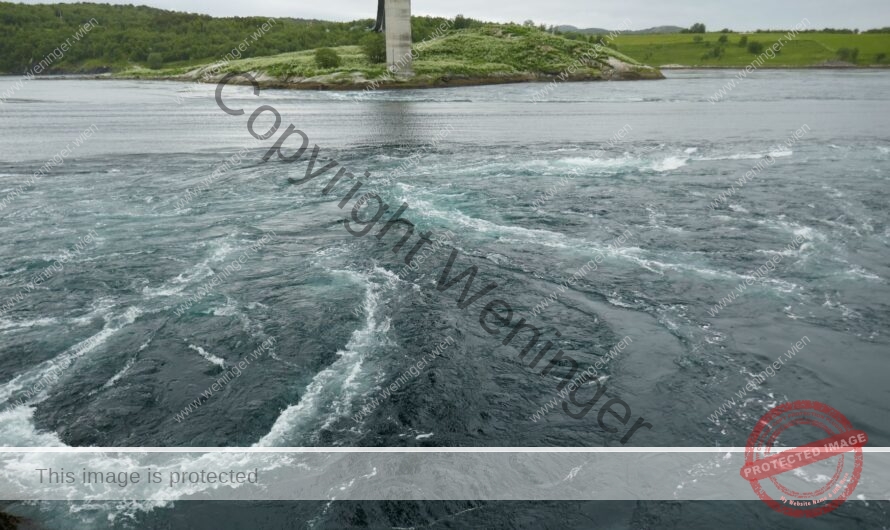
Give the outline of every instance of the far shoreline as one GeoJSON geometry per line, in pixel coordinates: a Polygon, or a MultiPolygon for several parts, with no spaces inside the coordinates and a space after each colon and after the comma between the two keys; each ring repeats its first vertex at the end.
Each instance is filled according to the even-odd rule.
{"type": "MultiPolygon", "coordinates": [[[[363,91],[373,87],[372,90],[410,90],[478,86],[491,86],[507,84],[565,82],[656,81],[665,79],[656,69],[657,75],[648,76],[640,75],[636,72],[626,72],[607,78],[600,76],[571,76],[561,80],[558,75],[523,73],[485,77],[457,75],[432,79],[419,77],[393,83],[375,85],[374,79],[353,83],[329,83],[313,81],[297,81],[293,82],[264,79],[258,75],[257,83],[260,88],[271,89],[326,91],[363,91]]],[[[60,74],[36,76],[31,80],[56,81],[68,80],[129,81],[144,81],[175,82],[187,84],[197,83],[211,85],[218,83],[219,79],[205,81],[169,76],[151,77],[104,74],[60,74]]],[[[251,85],[249,81],[241,77],[235,77],[229,83],[235,85],[251,85]]],[[[3,73],[2,77],[11,77],[3,73]]]]}
{"type": "MultiPolygon", "coordinates": [[[[559,80],[557,75],[524,73],[520,74],[491,77],[480,77],[458,76],[433,80],[406,81],[392,84],[381,84],[371,89],[387,91],[469,87],[529,83],[545,84],[556,81],[560,83],[599,82],[658,81],[665,77],[653,77],[631,76],[606,79],[594,76],[573,77],[559,80]]],[[[162,77],[119,76],[109,73],[63,73],[35,76],[31,80],[46,81],[81,80],[114,81],[144,81],[214,84],[218,81],[203,82],[166,76],[162,77]]],[[[373,80],[357,83],[287,82],[280,81],[257,80],[261,89],[301,90],[342,92],[366,90],[374,86],[373,80]]],[[[861,72],[877,72],[890,70],[890,66],[847,66],[827,65],[822,66],[758,68],[755,72],[788,71],[833,71],[837,70],[861,72]]],[[[677,71],[729,71],[744,70],[744,67],[715,66],[702,67],[679,65],[656,66],[656,70],[677,71]]],[[[234,79],[230,84],[247,85],[251,83],[241,79],[234,79]]],[[[0,74],[0,78],[22,77],[14,74],[0,74]]]]}
{"type": "MultiPolygon", "coordinates": [[[[135,76],[124,76],[108,72],[59,72],[48,74],[34,75],[30,80],[92,79],[99,80],[131,80],[197,82],[189,79],[179,79],[168,76],[161,76],[154,78],[135,76]]],[[[760,67],[756,71],[834,70],[865,71],[871,71],[890,70],[890,64],[882,65],[854,66],[832,65],[760,67]]],[[[705,66],[670,64],[651,67],[661,70],[744,70],[747,65],[737,66],[705,66]]],[[[521,80],[512,82],[548,82],[557,75],[540,74],[540,79],[521,80]]],[[[7,73],[0,73],[0,78],[21,77],[25,74],[7,73]]],[[[567,79],[566,82],[579,81],[595,81],[603,79],[567,79]]],[[[638,79],[613,79],[619,81],[636,80],[638,79]]],[[[504,84],[493,80],[491,84],[504,84]]],[[[650,77],[638,80],[651,80],[650,77]]],[[[365,84],[369,84],[373,81],[369,81],[365,84]]]]}

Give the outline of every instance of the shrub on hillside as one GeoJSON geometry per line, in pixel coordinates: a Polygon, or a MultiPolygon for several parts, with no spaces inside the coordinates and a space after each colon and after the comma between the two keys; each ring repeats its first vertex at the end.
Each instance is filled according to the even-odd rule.
{"type": "Polygon", "coordinates": [[[341,64],[341,59],[335,50],[328,48],[320,48],[316,50],[314,59],[317,66],[321,68],[338,68],[341,64]]]}
{"type": "Polygon", "coordinates": [[[160,69],[163,64],[163,57],[161,53],[153,52],[155,53],[150,53],[147,57],[147,64],[149,68],[154,69],[160,69]]]}
{"type": "Polygon", "coordinates": [[[857,61],[859,53],[859,48],[840,48],[837,52],[837,57],[839,60],[854,63],[857,61]]]}
{"type": "Polygon", "coordinates": [[[739,41],[739,47],[743,47],[747,46],[748,41],[748,37],[749,36],[745,35],[741,37],[739,41]]]}
{"type": "Polygon", "coordinates": [[[383,35],[378,33],[372,33],[361,39],[361,47],[367,59],[372,63],[382,63],[386,62],[386,50],[385,39],[383,35]]]}
{"type": "Polygon", "coordinates": [[[762,53],[764,49],[764,45],[757,41],[752,41],[748,43],[747,48],[748,52],[756,55],[762,53]]]}
{"type": "Polygon", "coordinates": [[[701,57],[702,60],[716,59],[720,59],[724,53],[724,49],[718,45],[704,53],[701,57]]]}

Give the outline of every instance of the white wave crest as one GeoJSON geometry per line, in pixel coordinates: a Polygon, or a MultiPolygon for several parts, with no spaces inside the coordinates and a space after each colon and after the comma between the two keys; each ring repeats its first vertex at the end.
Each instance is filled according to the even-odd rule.
{"type": "Polygon", "coordinates": [[[664,172],[676,170],[687,165],[689,158],[676,156],[670,156],[663,160],[654,162],[651,166],[651,169],[657,172],[664,172]]]}
{"type": "Polygon", "coordinates": [[[269,447],[288,445],[294,432],[311,421],[323,420],[319,430],[328,427],[337,419],[351,414],[353,402],[359,397],[373,388],[374,383],[365,373],[364,366],[366,360],[376,347],[385,344],[385,337],[390,328],[391,322],[389,318],[380,318],[381,292],[387,285],[391,285],[388,274],[382,275],[376,272],[362,273],[351,271],[339,271],[365,287],[365,296],[363,304],[364,326],[353,332],[344,349],[337,352],[337,360],[328,367],[316,374],[305,390],[298,403],[290,406],[279,415],[269,433],[259,440],[254,446],[269,447]],[[383,276],[382,281],[376,281],[378,276],[383,276]]]}
{"type": "Polygon", "coordinates": [[[193,350],[197,352],[205,359],[209,362],[213,364],[218,366],[224,370],[226,369],[226,364],[224,360],[208,352],[201,347],[195,345],[189,344],[188,347],[193,350]]]}

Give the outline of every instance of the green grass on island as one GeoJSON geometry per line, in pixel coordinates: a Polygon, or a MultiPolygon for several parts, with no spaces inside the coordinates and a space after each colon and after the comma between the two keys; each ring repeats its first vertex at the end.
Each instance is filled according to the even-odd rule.
{"type": "Polygon", "coordinates": [[[361,46],[343,46],[331,48],[339,59],[339,66],[325,68],[319,65],[314,50],[310,50],[230,61],[219,68],[212,62],[197,68],[190,66],[153,70],[138,68],[123,71],[119,75],[124,77],[181,79],[213,81],[228,73],[251,72],[263,85],[297,88],[355,88],[376,80],[381,87],[413,87],[558,79],[577,80],[621,79],[657,79],[662,77],[660,72],[612,49],[547,33],[536,28],[516,25],[486,25],[482,27],[448,31],[438,38],[414,44],[416,58],[413,63],[414,76],[406,78],[389,76],[383,63],[372,62],[361,46]]]}

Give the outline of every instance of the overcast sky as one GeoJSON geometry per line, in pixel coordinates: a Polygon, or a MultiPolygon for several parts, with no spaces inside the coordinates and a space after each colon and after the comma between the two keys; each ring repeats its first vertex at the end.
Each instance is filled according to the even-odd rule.
{"type": "MultiPolygon", "coordinates": [[[[625,19],[632,30],[663,25],[688,26],[695,22],[703,22],[711,29],[729,28],[739,30],[766,28],[790,28],[806,17],[814,28],[837,27],[865,29],[890,26],[890,0],[574,0],[412,0],[413,14],[453,17],[457,13],[484,20],[521,22],[528,19],[547,24],[569,24],[581,27],[619,28],[625,19]]],[[[373,18],[376,14],[376,0],[336,0],[328,2],[284,0],[149,0],[144,4],[165,9],[202,13],[218,16],[280,16],[345,21],[361,18],[373,18]]],[[[143,3],[136,1],[110,2],[114,4],[143,3]]],[[[29,5],[48,2],[25,0],[29,5]]]]}

